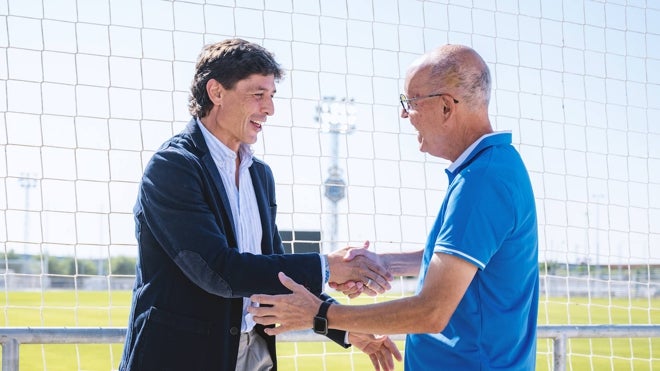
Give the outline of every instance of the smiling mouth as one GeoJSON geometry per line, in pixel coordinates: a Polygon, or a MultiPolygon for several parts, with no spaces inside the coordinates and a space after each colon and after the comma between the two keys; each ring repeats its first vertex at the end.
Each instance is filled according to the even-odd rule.
{"type": "Polygon", "coordinates": [[[260,130],[262,128],[263,122],[256,121],[254,120],[250,120],[251,123],[255,126],[256,126],[256,128],[260,130]]]}

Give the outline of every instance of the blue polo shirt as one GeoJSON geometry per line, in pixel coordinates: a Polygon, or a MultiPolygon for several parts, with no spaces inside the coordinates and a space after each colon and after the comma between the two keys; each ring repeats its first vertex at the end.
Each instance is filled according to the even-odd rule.
{"type": "Polygon", "coordinates": [[[411,334],[407,336],[405,348],[405,370],[534,370],[536,354],[536,331],[539,289],[538,272],[538,237],[535,201],[528,173],[519,154],[511,144],[511,132],[500,132],[483,136],[463,153],[446,171],[450,181],[447,193],[426,244],[419,277],[418,292],[423,286],[429,263],[434,253],[450,254],[462,258],[479,269],[444,331],[436,334],[411,334]]]}

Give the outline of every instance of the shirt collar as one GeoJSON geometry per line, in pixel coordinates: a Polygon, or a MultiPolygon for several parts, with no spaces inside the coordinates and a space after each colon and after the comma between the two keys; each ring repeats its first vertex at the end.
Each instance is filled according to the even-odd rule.
{"type": "MultiPolygon", "coordinates": [[[[217,166],[224,171],[233,171],[237,154],[216,137],[203,125],[201,121],[197,117],[196,121],[201,130],[208,147],[209,151],[217,166]]],[[[249,168],[253,162],[253,152],[249,144],[241,143],[239,147],[239,151],[241,160],[240,169],[249,168]]]]}
{"type": "Polygon", "coordinates": [[[502,131],[485,134],[478,139],[467,148],[446,170],[447,172],[452,174],[464,164],[471,160],[474,157],[483,149],[491,146],[508,143],[509,145],[512,141],[512,136],[511,131],[502,131]]]}

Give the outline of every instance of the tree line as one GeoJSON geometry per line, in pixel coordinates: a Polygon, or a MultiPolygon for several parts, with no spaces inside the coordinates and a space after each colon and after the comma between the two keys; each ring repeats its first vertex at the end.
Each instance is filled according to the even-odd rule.
{"type": "Polygon", "coordinates": [[[116,256],[109,259],[105,258],[96,259],[80,258],[65,256],[31,255],[19,254],[11,251],[0,255],[5,263],[5,270],[10,270],[15,273],[24,274],[36,274],[40,273],[56,275],[135,275],[136,258],[127,256],[116,256]]]}

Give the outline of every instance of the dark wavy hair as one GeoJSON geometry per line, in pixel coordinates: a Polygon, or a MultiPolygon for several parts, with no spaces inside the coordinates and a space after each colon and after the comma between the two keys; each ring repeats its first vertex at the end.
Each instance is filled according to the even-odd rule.
{"type": "Polygon", "coordinates": [[[216,79],[225,89],[232,89],[237,82],[254,74],[266,75],[273,75],[278,82],[283,76],[284,72],[279,64],[275,60],[274,55],[261,46],[238,38],[234,38],[207,45],[203,48],[197,60],[195,74],[191,84],[188,107],[191,114],[200,118],[206,116],[211,109],[213,105],[206,91],[206,84],[211,79],[216,79]]]}

